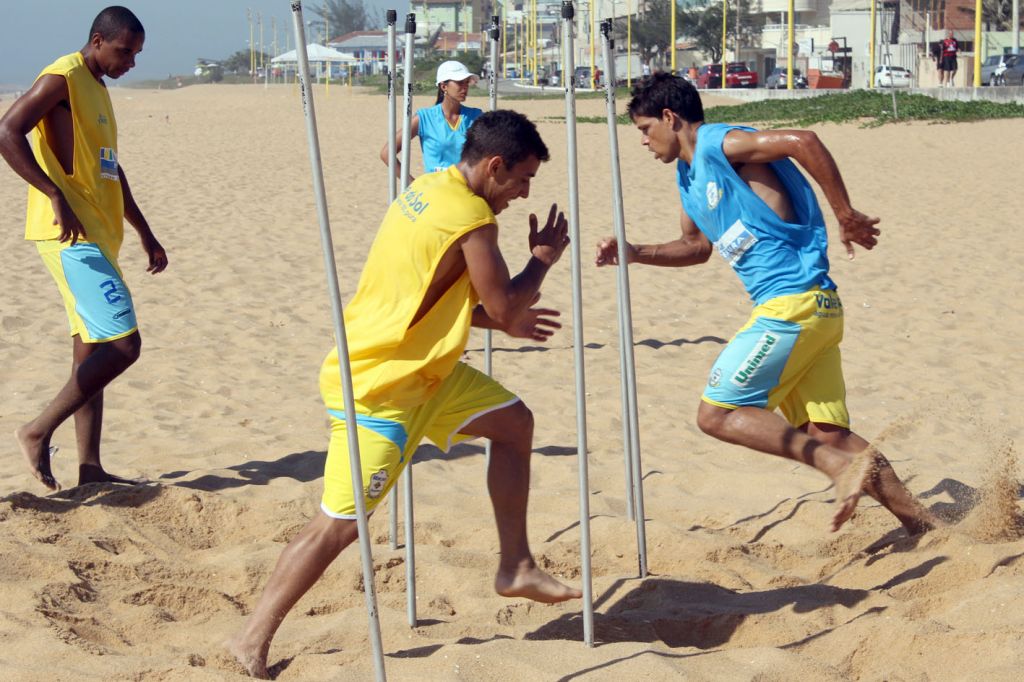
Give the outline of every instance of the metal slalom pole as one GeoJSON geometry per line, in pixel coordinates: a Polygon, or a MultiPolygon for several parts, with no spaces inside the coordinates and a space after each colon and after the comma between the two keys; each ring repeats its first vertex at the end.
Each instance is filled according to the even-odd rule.
{"type": "Polygon", "coordinates": [[[365,592],[376,678],[380,682],[386,679],[374,583],[374,577],[365,501],[363,497],[363,484],[354,400],[340,292],[324,187],[322,166],[313,99],[309,78],[301,0],[292,0],[291,7],[296,38],[301,97],[305,114],[307,134],[323,256],[332,308],[333,325],[339,358],[350,460],[350,464],[365,592]]]}
{"type": "Polygon", "coordinates": [[[589,482],[586,423],[584,362],[583,353],[582,300],[576,122],[573,29],[574,8],[571,0],[563,0],[561,11],[563,38],[563,67],[565,94],[568,155],[569,227],[572,274],[573,324],[577,426],[577,454],[579,473],[579,493],[583,606],[584,643],[590,647],[594,647],[592,580],[590,539],[589,482]]]}
{"type": "MultiPolygon", "coordinates": [[[[489,99],[489,111],[497,110],[497,76],[498,42],[500,35],[499,16],[492,16],[489,32],[490,44],[490,66],[488,77],[489,99]]],[[[493,334],[491,329],[485,329],[484,334],[484,370],[488,377],[492,375],[493,334]]],[[[488,467],[490,462],[492,445],[491,440],[488,439],[485,446],[485,454],[488,467]]]]}
{"type": "Polygon", "coordinates": [[[642,470],[640,456],[640,451],[634,344],[626,244],[623,197],[617,138],[615,93],[615,65],[612,53],[614,42],[611,35],[612,20],[604,20],[601,25],[604,42],[603,50],[607,76],[606,95],[613,192],[615,234],[618,246],[618,316],[620,331],[621,382],[626,400],[623,404],[624,435],[628,432],[628,442],[624,442],[624,450],[628,457],[628,466],[630,474],[627,479],[632,485],[631,493],[637,537],[639,578],[648,576],[642,470]]]}
{"type": "Polygon", "coordinates": [[[388,168],[389,172],[388,191],[388,199],[389,205],[397,198],[396,137],[397,132],[395,82],[396,58],[396,30],[397,12],[393,10],[386,10],[388,60],[387,65],[388,126],[388,143],[389,157],[388,168]]]}
{"type": "MultiPolygon", "coordinates": [[[[633,474],[630,445],[633,422],[628,411],[629,399],[628,387],[629,383],[626,378],[626,351],[632,349],[632,343],[626,339],[625,333],[624,312],[622,303],[623,273],[617,267],[617,320],[619,331],[620,392],[626,513],[629,520],[635,520],[635,513],[633,489],[633,474]]],[[[614,174],[617,164],[617,132],[614,127],[616,118],[614,99],[614,90],[608,88],[607,84],[613,82],[609,77],[606,81],[606,104],[608,108],[607,121],[609,127],[610,151],[614,174]]],[[[620,185],[613,185],[613,213],[616,229],[618,225],[617,218],[621,207],[622,197],[618,190],[620,185]]],[[[605,25],[602,21],[601,28],[603,42],[602,49],[603,58],[607,68],[610,56],[607,43],[610,39],[605,32],[605,25]]]]}
{"type": "MultiPolygon", "coordinates": [[[[412,455],[402,476],[402,493],[404,509],[406,557],[407,618],[410,627],[415,627],[417,619],[416,609],[415,559],[413,500],[413,480],[412,455]]],[[[408,184],[411,140],[412,96],[414,79],[413,64],[414,36],[416,32],[416,21],[414,13],[408,13],[406,19],[405,32],[404,79],[404,113],[400,187],[403,193],[408,184]]]]}
{"type": "MultiPolygon", "coordinates": [[[[397,133],[395,84],[396,62],[396,33],[397,11],[388,9],[386,14],[387,32],[387,47],[388,51],[387,64],[388,126],[388,148],[389,152],[388,169],[388,202],[389,206],[397,197],[397,160],[396,137],[397,133]]],[[[392,550],[398,549],[398,527],[397,518],[398,490],[397,486],[393,486],[388,498],[389,538],[389,545],[392,550]]]]}
{"type": "Polygon", "coordinates": [[[491,68],[489,71],[489,106],[492,111],[497,109],[497,79],[498,43],[500,36],[500,17],[494,14],[491,18],[491,24],[489,32],[490,42],[490,58],[491,68]]]}

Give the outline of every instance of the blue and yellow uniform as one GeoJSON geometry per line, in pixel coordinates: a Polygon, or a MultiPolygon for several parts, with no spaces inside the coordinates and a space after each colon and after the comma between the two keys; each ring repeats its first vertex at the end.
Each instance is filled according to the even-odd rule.
{"type": "Polygon", "coordinates": [[[33,241],[62,294],[72,334],[89,343],[110,341],[130,335],[138,327],[131,297],[116,261],[123,238],[124,205],[117,155],[117,128],[107,88],[93,76],[79,51],[60,58],[43,70],[40,75],[58,75],[66,80],[73,127],[73,173],[67,174],[53,151],[56,133],[49,128],[46,117],[32,130],[32,145],[35,159],[60,190],[85,229],[87,235],[74,246],[59,242],[61,227],[55,224],[51,200],[33,186],[29,186],[26,220],[26,239],[33,241]]]}
{"type": "Polygon", "coordinates": [[[420,139],[425,171],[429,173],[442,170],[459,162],[469,126],[483,113],[481,109],[466,106],[462,106],[460,116],[456,125],[452,126],[445,116],[440,103],[430,107],[417,110],[417,115],[419,120],[418,135],[420,139]]]}
{"type": "Polygon", "coordinates": [[[755,304],[750,319],[720,354],[712,368],[702,400],[726,408],[753,406],[769,409],[779,408],[791,424],[798,426],[810,421],[849,427],[839,345],[843,335],[843,308],[828,271],[827,238],[823,216],[811,186],[789,158],[770,164],[787,193],[794,212],[794,223],[783,220],[740,178],[721,149],[725,135],[736,127],[723,124],[702,124],[697,130],[697,141],[692,164],[679,161],[677,178],[684,210],[736,272],[755,304]]]}
{"type": "MultiPolygon", "coordinates": [[[[421,176],[391,204],[372,245],[354,297],[344,311],[363,473],[363,493],[368,509],[373,509],[393,484],[424,436],[446,451],[453,443],[471,438],[458,432],[479,416],[517,402],[518,398],[492,379],[459,361],[468,339],[477,296],[465,270],[422,317],[413,322],[443,255],[471,230],[497,222],[486,201],[472,192],[456,166],[421,176]]],[[[320,372],[320,389],[332,423],[321,509],[334,518],[354,519],[355,505],[352,494],[345,415],[337,347],[326,357],[320,372]]]]}

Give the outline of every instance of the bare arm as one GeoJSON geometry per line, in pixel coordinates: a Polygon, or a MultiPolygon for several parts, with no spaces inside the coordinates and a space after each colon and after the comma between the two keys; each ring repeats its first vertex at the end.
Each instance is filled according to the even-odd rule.
{"type": "Polygon", "coordinates": [[[119,164],[118,169],[123,198],[125,219],[131,224],[138,234],[143,247],[149,259],[148,272],[155,274],[161,272],[167,267],[168,261],[165,251],[154,235],[148,223],[134,199],[123,168],[119,164]]]}
{"type": "MultiPolygon", "coordinates": [[[[399,129],[396,134],[395,145],[396,160],[395,169],[396,177],[401,178],[401,156],[403,137],[403,130],[399,129]]],[[[417,114],[413,114],[410,123],[410,140],[418,136],[419,119],[417,114]]],[[[380,152],[380,158],[385,165],[389,165],[389,144],[385,143],[380,152]]],[[[407,185],[412,183],[414,179],[411,173],[407,173],[407,185]]]]}
{"type": "MultiPolygon", "coordinates": [[[[712,246],[706,237],[684,211],[680,211],[681,234],[678,239],[659,244],[637,245],[626,243],[627,262],[669,267],[681,267],[706,263],[711,254],[712,246]]],[[[609,237],[599,242],[596,261],[597,266],[618,264],[618,245],[615,237],[609,237]]]]}
{"type": "Polygon", "coordinates": [[[869,250],[875,247],[880,230],[876,226],[880,219],[865,215],[852,207],[846,188],[835,160],[816,134],[810,131],[787,130],[755,132],[732,130],[725,136],[722,148],[729,161],[735,163],[768,163],[788,157],[795,159],[810,175],[822,189],[839,222],[841,239],[850,258],[854,257],[853,243],[869,250]]]}
{"type": "Polygon", "coordinates": [[[539,230],[536,215],[530,215],[530,239],[531,257],[522,271],[514,277],[510,277],[507,265],[499,249],[497,226],[492,224],[472,231],[460,241],[471,283],[480,298],[483,311],[474,314],[474,323],[480,322],[480,326],[509,330],[528,310],[537,299],[540,288],[549,269],[558,260],[568,243],[567,222],[562,214],[556,214],[558,208],[553,205],[544,229],[539,230]]]}
{"type": "Polygon", "coordinates": [[[80,237],[86,236],[86,231],[73,211],[60,190],[37,162],[26,137],[42,119],[63,101],[69,101],[67,83],[63,77],[51,74],[40,77],[30,89],[12,105],[0,121],[0,154],[17,174],[51,200],[55,216],[55,223],[61,226],[60,242],[70,240],[74,245],[80,237]]]}

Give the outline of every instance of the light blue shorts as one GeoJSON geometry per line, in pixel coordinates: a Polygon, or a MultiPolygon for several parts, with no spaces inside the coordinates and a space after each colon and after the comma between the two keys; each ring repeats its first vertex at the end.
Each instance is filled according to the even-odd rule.
{"type": "Polygon", "coordinates": [[[128,336],[137,330],[137,321],[132,298],[118,268],[95,243],[79,242],[74,246],[54,240],[36,241],[37,250],[60,290],[68,317],[72,337],[78,334],[84,343],[98,343],[111,341],[128,336]]]}
{"type": "Polygon", "coordinates": [[[843,335],[843,308],[836,291],[815,289],[808,292],[777,297],[755,308],[748,322],[725,347],[713,366],[702,399],[708,403],[729,409],[750,406],[773,410],[778,408],[792,425],[800,426],[808,422],[827,423],[849,428],[849,418],[839,345],[843,335]]]}

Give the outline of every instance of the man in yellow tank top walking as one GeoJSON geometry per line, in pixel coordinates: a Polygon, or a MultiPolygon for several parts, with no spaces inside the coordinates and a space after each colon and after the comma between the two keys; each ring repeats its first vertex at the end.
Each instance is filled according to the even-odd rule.
{"type": "Polygon", "coordinates": [[[62,294],[73,340],[72,377],[40,415],[17,430],[15,436],[34,476],[52,491],[60,488],[50,468],[50,438],[59,425],[74,415],[79,463],[79,482],[131,482],[106,472],[99,461],[104,387],[136,361],[142,348],[133,303],[117,262],[125,218],[136,229],[149,260],[148,271],[156,275],[167,267],[167,256],[136,203],[117,157],[117,128],[104,77],[117,79],[133,68],[146,36],[138,18],[125,7],[111,6],[100,12],[90,28],[88,42],[80,51],[62,57],[44,69],[30,90],[15,102],[0,121],[0,153],[15,172],[29,183],[25,238],[33,242],[62,294]]]}
{"type": "MultiPolygon", "coordinates": [[[[512,336],[544,342],[558,326],[557,311],[533,307],[546,274],[568,245],[566,220],[553,205],[543,227],[530,215],[529,258],[523,270],[513,278],[499,248],[496,216],[514,199],[528,197],[531,181],[549,152],[532,122],[512,110],[483,113],[468,131],[459,164],[421,177],[391,204],[377,233],[352,300],[345,311],[363,478],[361,493],[370,512],[384,498],[424,437],[446,450],[454,443],[477,437],[491,438],[493,448],[486,479],[497,524],[500,558],[493,585],[499,595],[552,603],[580,597],[580,591],[561,583],[536,565],[527,537],[526,518],[534,421],[523,401],[492,378],[461,362],[471,326],[499,329],[512,336]]],[[[329,352],[320,372],[320,388],[332,425],[319,512],[284,550],[262,596],[242,630],[227,646],[252,676],[267,678],[267,658],[272,638],[287,613],[345,547],[356,538],[357,530],[337,348],[329,352]]]]}

